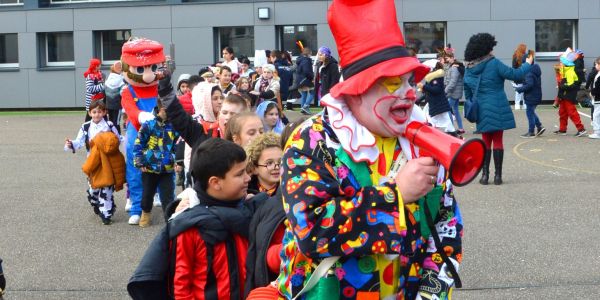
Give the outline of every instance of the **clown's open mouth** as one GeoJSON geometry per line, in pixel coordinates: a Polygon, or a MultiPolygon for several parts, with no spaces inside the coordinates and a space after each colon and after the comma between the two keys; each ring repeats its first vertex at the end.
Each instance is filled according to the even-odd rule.
{"type": "Polygon", "coordinates": [[[411,108],[412,104],[399,104],[390,108],[390,115],[393,120],[397,123],[401,124],[406,122],[407,121],[409,117],[408,110],[411,108]]]}

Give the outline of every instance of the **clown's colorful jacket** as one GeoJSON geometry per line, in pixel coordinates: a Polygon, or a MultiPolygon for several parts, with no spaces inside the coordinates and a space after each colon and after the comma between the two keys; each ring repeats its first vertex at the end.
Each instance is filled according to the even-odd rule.
{"type": "Polygon", "coordinates": [[[137,168],[146,167],[150,173],[169,173],[174,171],[175,157],[175,147],[179,134],[173,128],[170,122],[163,122],[157,115],[155,119],[147,122],[143,124],[138,133],[138,138],[136,139],[133,151],[134,155],[134,163],[137,168]]]}
{"type": "MultiPolygon", "coordinates": [[[[442,167],[437,179],[438,187],[428,195],[430,208],[437,207],[432,214],[443,249],[437,249],[427,227],[421,207],[417,204],[404,204],[393,180],[389,180],[373,174],[387,173],[393,160],[403,151],[409,160],[419,150],[404,139],[377,139],[378,149],[383,149],[374,163],[369,166],[354,162],[340,145],[340,141],[331,126],[339,121],[330,115],[333,110],[328,107],[330,114],[322,113],[306,121],[295,130],[286,144],[282,174],[282,192],[287,219],[283,242],[281,271],[277,283],[280,294],[289,300],[303,288],[321,259],[332,256],[341,256],[331,269],[327,279],[322,278],[320,284],[326,284],[332,280],[339,282],[339,299],[361,299],[365,297],[374,297],[368,299],[416,299],[419,292],[423,299],[431,299],[433,293],[440,299],[447,299],[454,282],[439,253],[444,250],[457,270],[462,257],[462,219],[452,191],[452,187],[442,167]]],[[[412,119],[425,120],[421,110],[413,112],[412,119]]],[[[318,285],[309,292],[319,293],[318,285]]],[[[327,295],[312,295],[320,298],[327,295]]]]}

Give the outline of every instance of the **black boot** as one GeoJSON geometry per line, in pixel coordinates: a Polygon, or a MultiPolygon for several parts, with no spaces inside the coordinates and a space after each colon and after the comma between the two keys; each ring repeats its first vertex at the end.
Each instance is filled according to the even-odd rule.
{"type": "Polygon", "coordinates": [[[491,153],[491,150],[486,150],[485,153],[483,165],[482,170],[482,175],[480,180],[479,183],[483,185],[487,185],[488,184],[489,176],[489,169],[491,153]]]}
{"type": "Polygon", "coordinates": [[[2,266],[2,261],[0,258],[0,299],[2,299],[2,294],[3,296],[6,285],[6,281],[3,273],[2,266]]]}
{"type": "Polygon", "coordinates": [[[502,180],[502,167],[503,161],[504,149],[494,149],[493,151],[493,155],[495,167],[495,171],[494,184],[496,185],[500,185],[503,183],[502,180]]]}

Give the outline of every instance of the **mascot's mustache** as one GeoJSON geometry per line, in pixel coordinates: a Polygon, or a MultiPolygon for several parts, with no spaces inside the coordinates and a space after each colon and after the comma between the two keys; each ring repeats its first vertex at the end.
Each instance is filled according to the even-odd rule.
{"type": "Polygon", "coordinates": [[[126,76],[133,81],[142,84],[149,84],[149,83],[144,81],[143,79],[143,75],[138,74],[134,74],[130,72],[126,72],[126,76]]]}

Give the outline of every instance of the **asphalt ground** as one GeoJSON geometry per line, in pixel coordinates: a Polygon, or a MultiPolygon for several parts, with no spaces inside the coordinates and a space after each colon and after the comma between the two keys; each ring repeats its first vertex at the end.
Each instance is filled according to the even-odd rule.
{"type": "MultiPolygon", "coordinates": [[[[527,121],[523,110],[515,111],[518,128],[505,133],[504,184],[483,186],[475,182],[454,192],[460,204],[465,225],[463,240],[464,258],[460,272],[464,288],[455,292],[452,299],[559,299],[596,298],[600,291],[600,179],[600,140],[574,137],[575,128],[569,124],[569,136],[556,136],[551,133],[558,122],[556,109],[541,106],[538,112],[547,132],[539,138],[523,139],[518,136],[525,132],[527,121]]],[[[128,215],[124,212],[125,192],[118,192],[115,197],[117,209],[113,225],[103,226],[87,202],[85,194],[86,179],[80,168],[85,159],[85,150],[74,154],[62,150],[65,137],[74,138],[83,119],[83,112],[35,113],[0,113],[0,252],[8,284],[6,299],[128,299],[126,284],[147,246],[163,224],[160,207],[153,210],[153,226],[144,229],[127,224],[128,215]]],[[[586,128],[590,131],[589,118],[582,117],[586,128]]],[[[295,111],[287,114],[293,120],[300,115],[295,111]]],[[[589,109],[580,110],[589,115],[589,109]]],[[[465,138],[476,137],[468,133],[465,138]]],[[[469,133],[475,129],[467,126],[469,133]]]]}

